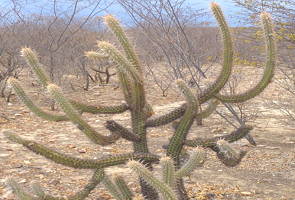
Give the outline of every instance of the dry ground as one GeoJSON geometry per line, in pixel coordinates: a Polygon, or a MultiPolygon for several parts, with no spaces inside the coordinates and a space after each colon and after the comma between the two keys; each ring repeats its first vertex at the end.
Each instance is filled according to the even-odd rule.
{"type": "MultiPolygon", "coordinates": [[[[285,118],[281,113],[273,109],[269,104],[269,100],[285,94],[273,84],[261,95],[247,103],[249,111],[259,111],[259,118],[252,124],[254,128],[252,134],[258,145],[254,147],[247,143],[244,139],[235,143],[236,148],[248,150],[248,153],[239,166],[234,168],[227,168],[220,163],[212,152],[208,151],[209,155],[204,167],[196,170],[191,177],[185,180],[192,199],[216,200],[220,199],[247,200],[288,200],[295,199],[295,134],[294,127],[285,125],[281,120],[285,118]]],[[[5,188],[5,179],[11,176],[28,189],[31,182],[38,182],[52,194],[67,195],[76,191],[86,183],[91,173],[89,170],[76,170],[59,165],[45,159],[16,144],[9,141],[0,133],[0,200],[16,199],[5,188]]],[[[2,119],[0,128],[13,130],[17,134],[25,138],[37,141],[66,153],[80,157],[87,158],[99,157],[105,155],[127,152],[131,151],[131,144],[123,140],[111,146],[103,147],[94,145],[69,122],[61,122],[57,123],[45,121],[31,114],[16,98],[9,104],[0,99],[0,114],[6,116],[9,120],[2,119]]],[[[68,96],[93,104],[99,103],[103,105],[120,103],[123,99],[120,90],[110,86],[100,87],[96,86],[88,92],[79,92],[68,94],[68,96]]],[[[157,105],[155,109],[156,113],[166,112],[178,104],[168,105],[184,99],[175,91],[170,91],[167,97],[161,97],[159,90],[151,82],[146,81],[148,85],[147,90],[149,101],[153,105],[157,105]]],[[[194,125],[189,136],[199,136],[208,137],[227,133],[233,130],[215,114],[208,119],[204,120],[204,124],[201,128],[194,125]]],[[[148,137],[152,152],[162,155],[166,152],[160,147],[166,143],[172,131],[170,125],[164,127],[149,129],[148,137]]],[[[128,112],[117,116],[83,114],[84,118],[100,132],[107,133],[104,127],[105,120],[113,118],[128,126],[128,112]]],[[[28,78],[22,77],[23,82],[36,101],[41,99],[38,91],[30,86],[28,78]]],[[[93,200],[101,197],[112,198],[100,187],[93,192],[89,198],[93,200]]],[[[130,185],[135,190],[139,190],[133,177],[124,169],[130,185]]],[[[256,70],[250,69],[244,73],[251,77],[258,74],[256,70]]],[[[108,169],[106,173],[111,173],[121,168],[116,167],[108,169]]],[[[287,96],[285,100],[295,101],[287,96]]]]}

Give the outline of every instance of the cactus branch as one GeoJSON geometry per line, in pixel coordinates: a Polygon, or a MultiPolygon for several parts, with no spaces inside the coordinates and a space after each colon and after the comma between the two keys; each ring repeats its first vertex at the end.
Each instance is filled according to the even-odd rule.
{"type": "Polygon", "coordinates": [[[12,179],[8,179],[6,182],[8,186],[12,189],[13,193],[17,196],[19,200],[38,200],[32,195],[31,195],[24,191],[24,190],[16,181],[12,179]]]}
{"type": "Polygon", "coordinates": [[[94,173],[88,184],[84,186],[84,188],[73,195],[66,197],[55,197],[45,193],[41,187],[42,186],[40,186],[36,184],[33,185],[32,188],[34,192],[40,199],[45,200],[83,200],[87,197],[89,196],[90,192],[96,188],[96,187],[102,180],[105,175],[104,176],[104,171],[100,169],[96,169],[94,173]]]}
{"type": "Polygon", "coordinates": [[[216,3],[212,3],[211,6],[212,11],[217,21],[223,36],[223,67],[221,72],[214,83],[210,86],[203,92],[200,95],[200,102],[201,104],[209,100],[210,99],[222,89],[228,80],[230,76],[232,68],[233,62],[233,46],[230,31],[228,26],[221,9],[219,5],[216,3]]]}
{"type": "Polygon", "coordinates": [[[55,115],[48,112],[43,111],[43,110],[34,104],[32,100],[28,97],[23,89],[20,84],[19,81],[14,78],[9,78],[8,82],[13,88],[17,95],[20,99],[30,110],[31,111],[39,117],[40,117],[46,120],[53,121],[57,121],[55,122],[62,121],[66,121],[69,119],[64,115],[55,115]]]}
{"type": "Polygon", "coordinates": [[[37,56],[37,55],[32,49],[28,48],[22,48],[21,50],[21,54],[25,59],[27,63],[31,68],[33,71],[37,76],[43,87],[46,87],[51,81],[49,77],[46,74],[41,66],[41,65],[37,56]]]}
{"type": "Polygon", "coordinates": [[[153,175],[145,166],[140,163],[136,161],[129,161],[127,164],[128,167],[138,175],[141,177],[155,189],[160,193],[162,194],[164,199],[167,200],[177,200],[176,194],[174,192],[166,183],[160,181],[156,178],[153,175]]]}
{"type": "Polygon", "coordinates": [[[182,80],[178,80],[177,83],[180,89],[185,96],[187,104],[186,110],[185,113],[179,123],[175,132],[175,133],[170,140],[169,143],[167,151],[167,156],[171,157],[176,160],[177,162],[183,146],[183,143],[186,139],[186,137],[191,126],[195,118],[198,111],[199,102],[198,101],[190,90],[185,84],[182,80]]]}
{"type": "Polygon", "coordinates": [[[127,104],[126,103],[120,104],[122,105],[110,106],[104,106],[98,105],[100,106],[87,105],[83,103],[73,100],[69,100],[73,107],[82,112],[84,112],[94,114],[119,114],[124,112],[128,110],[129,108],[127,104]]]}
{"type": "MultiPolygon", "coordinates": [[[[184,113],[186,108],[186,104],[182,104],[181,106],[168,113],[158,117],[152,118],[146,121],[146,127],[155,127],[165,125],[174,121],[182,116],[183,116],[184,113]]],[[[216,108],[220,102],[219,100],[215,99],[211,100],[210,99],[209,105],[203,111],[196,114],[196,118],[200,118],[203,119],[209,117],[216,109],[216,108]]]]}
{"type": "Polygon", "coordinates": [[[202,166],[205,161],[206,157],[206,153],[203,149],[199,148],[197,148],[191,155],[188,161],[177,171],[175,175],[177,178],[181,178],[187,176],[189,176],[197,167],[202,166]]]}
{"type": "Polygon", "coordinates": [[[120,192],[122,193],[124,200],[132,200],[133,195],[134,196],[130,190],[128,186],[121,175],[115,174],[114,177],[114,182],[120,192]]]}
{"type": "Polygon", "coordinates": [[[160,159],[160,163],[162,167],[162,178],[165,183],[172,188],[175,188],[176,186],[175,168],[175,166],[173,160],[169,157],[164,157],[160,159]]]}
{"type": "Polygon", "coordinates": [[[103,184],[113,197],[117,200],[124,200],[124,198],[122,194],[116,185],[112,182],[107,175],[105,175],[102,181],[103,184]]]}
{"type": "Polygon", "coordinates": [[[195,147],[202,146],[200,147],[209,148],[214,148],[219,140],[224,140],[230,143],[234,142],[241,139],[242,138],[246,137],[253,128],[252,126],[245,125],[240,127],[236,130],[227,135],[210,138],[206,139],[202,138],[198,138],[191,140],[186,140],[185,143],[186,146],[195,147]]]}
{"type": "Polygon", "coordinates": [[[126,163],[128,160],[133,159],[141,160],[143,159],[152,162],[158,161],[158,156],[146,153],[147,154],[141,153],[137,153],[123,154],[111,156],[105,158],[97,159],[83,159],[72,157],[56,151],[48,148],[43,145],[30,140],[25,140],[18,136],[8,132],[5,132],[6,137],[10,140],[17,143],[22,144],[22,145],[35,153],[45,157],[55,162],[56,163],[64,165],[70,167],[82,169],[97,169],[126,163]]]}
{"type": "Polygon", "coordinates": [[[238,165],[241,161],[244,156],[245,156],[247,152],[246,151],[242,151],[238,152],[230,146],[228,142],[224,140],[220,140],[217,142],[216,149],[217,156],[221,162],[225,165],[229,167],[234,167],[238,165]]]}
{"type": "Polygon", "coordinates": [[[142,141],[141,140],[141,138],[137,135],[133,133],[129,130],[116,122],[113,120],[108,120],[105,125],[108,130],[109,130],[114,134],[116,134],[129,141],[138,142],[142,141]]]}
{"type": "Polygon", "coordinates": [[[108,15],[104,17],[104,21],[112,31],[120,43],[123,48],[127,58],[129,61],[137,70],[141,75],[142,71],[141,69],[138,57],[135,52],[133,47],[130,43],[127,37],[118,20],[111,15],[108,15]]]}
{"type": "Polygon", "coordinates": [[[118,70],[123,73],[128,75],[128,76],[132,77],[133,80],[139,83],[142,83],[142,79],[139,74],[135,69],[131,63],[120,53],[118,49],[117,49],[111,44],[107,42],[103,41],[99,41],[97,44],[100,50],[104,53],[110,56],[110,60],[111,59],[118,65],[116,65],[118,70]]]}
{"type": "Polygon", "coordinates": [[[272,77],[274,76],[274,72],[276,63],[275,44],[275,37],[272,25],[271,16],[267,13],[262,13],[261,16],[261,21],[262,21],[265,38],[266,46],[267,57],[265,65],[265,68],[263,76],[259,82],[252,88],[241,94],[234,95],[230,95],[228,96],[219,94],[215,95],[218,99],[225,103],[237,103],[246,101],[260,94],[268,85],[271,81],[272,77]]]}
{"type": "Polygon", "coordinates": [[[114,135],[106,136],[99,134],[85,121],[81,118],[78,112],[77,112],[69,101],[69,100],[65,98],[61,91],[61,89],[57,86],[53,84],[49,84],[47,87],[49,92],[52,96],[59,104],[70,120],[75,124],[76,124],[79,129],[92,141],[97,144],[103,145],[107,145],[113,143],[120,138],[118,135],[114,135]]]}

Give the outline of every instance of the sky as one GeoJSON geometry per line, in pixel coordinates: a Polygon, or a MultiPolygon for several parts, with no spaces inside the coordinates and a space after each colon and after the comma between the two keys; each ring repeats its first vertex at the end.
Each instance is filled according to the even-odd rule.
{"type": "MultiPolygon", "coordinates": [[[[34,3],[26,4],[22,4],[22,9],[28,14],[35,13],[39,13],[42,11],[43,14],[47,12],[49,16],[51,12],[52,13],[53,4],[53,0],[32,0],[28,1],[34,3]],[[23,9],[23,5],[27,6],[23,9]]],[[[236,7],[232,1],[230,0],[215,0],[215,2],[219,3],[221,6],[223,10],[226,17],[231,25],[236,25],[239,23],[235,20],[234,16],[240,11],[240,8],[236,7]]],[[[117,4],[113,4],[112,6],[108,8],[107,12],[99,15],[103,15],[107,13],[115,15],[118,18],[124,23],[127,24],[131,21],[124,9],[122,8],[117,4]]],[[[211,0],[186,0],[188,5],[190,5],[192,9],[198,9],[203,8],[209,10],[211,0]]],[[[0,10],[5,10],[6,9],[10,6],[9,2],[12,0],[0,0],[0,10]]],[[[67,3],[65,3],[73,0],[59,0],[56,2],[62,2],[64,3],[59,3],[60,13],[64,8],[64,10],[68,10],[67,3]]],[[[85,14],[90,12],[84,11],[86,12],[81,12],[81,15],[85,14]]],[[[27,0],[17,0],[25,2],[27,0]]],[[[213,16],[211,19],[213,22],[213,16]]],[[[105,1],[109,1],[107,0],[102,0],[105,1]]]]}
{"type": "MultiPolygon", "coordinates": [[[[215,0],[215,2],[219,3],[226,17],[231,25],[238,25],[239,22],[237,20],[236,21],[234,16],[241,11],[241,8],[237,7],[231,0],[215,0]]],[[[192,9],[205,9],[209,11],[210,9],[210,3],[214,0],[186,0],[188,5],[190,5],[192,9]]],[[[124,10],[117,5],[113,5],[112,7],[108,9],[109,13],[112,14],[113,14],[118,17],[122,21],[127,23],[130,20],[128,16],[124,10]]],[[[211,20],[214,20],[213,16],[212,15],[211,20]]]]}

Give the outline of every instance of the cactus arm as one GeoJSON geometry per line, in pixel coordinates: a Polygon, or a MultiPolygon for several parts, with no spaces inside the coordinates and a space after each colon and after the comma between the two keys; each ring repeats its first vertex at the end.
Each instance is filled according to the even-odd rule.
{"type": "Polygon", "coordinates": [[[127,37],[118,20],[111,15],[108,15],[104,17],[104,21],[112,31],[120,43],[123,48],[127,58],[137,70],[141,75],[142,71],[140,67],[140,63],[138,58],[133,47],[130,43],[127,37]]]}
{"type": "Polygon", "coordinates": [[[230,76],[232,68],[233,62],[233,46],[230,31],[228,26],[221,9],[219,5],[216,3],[212,3],[211,6],[212,11],[217,21],[219,26],[222,33],[223,43],[223,67],[221,72],[214,83],[208,87],[205,91],[200,94],[200,98],[199,99],[201,104],[209,100],[210,99],[222,89],[228,80],[230,76]]]}
{"type": "Polygon", "coordinates": [[[21,54],[25,59],[27,63],[31,68],[36,75],[39,80],[44,88],[45,87],[51,82],[51,81],[49,77],[46,74],[41,66],[41,65],[37,56],[36,52],[29,48],[22,48],[21,50],[21,54]]]}
{"type": "Polygon", "coordinates": [[[237,130],[236,130],[227,135],[217,137],[206,139],[202,138],[198,138],[191,140],[186,140],[185,143],[186,146],[195,147],[200,146],[206,148],[214,148],[216,145],[217,141],[221,140],[225,140],[230,143],[234,142],[241,139],[242,138],[246,137],[253,128],[253,127],[247,125],[239,127],[237,130]]]}
{"type": "Polygon", "coordinates": [[[118,70],[123,73],[131,76],[133,80],[139,83],[143,82],[139,74],[129,61],[120,53],[118,49],[117,49],[111,44],[107,42],[103,41],[99,41],[97,44],[97,45],[101,51],[107,55],[109,55],[111,60],[118,64],[116,65],[118,70]]]}
{"type": "MultiPolygon", "coordinates": [[[[146,127],[155,127],[165,125],[174,121],[181,117],[185,113],[186,105],[187,104],[182,104],[181,106],[175,109],[168,113],[158,117],[152,118],[146,121],[146,127]]],[[[196,118],[201,118],[203,119],[209,117],[216,109],[216,108],[220,102],[219,100],[215,99],[214,99],[210,101],[208,106],[203,111],[196,114],[196,118]]]]}
{"type": "MultiPolygon", "coordinates": [[[[131,64],[133,68],[137,71],[141,79],[143,79],[142,76],[142,71],[140,63],[138,58],[133,47],[130,43],[127,37],[118,20],[111,15],[107,15],[104,19],[105,22],[114,34],[120,43],[124,50],[127,59],[131,64]]],[[[137,80],[134,84],[134,94],[132,97],[134,98],[133,103],[133,105],[134,109],[138,109],[144,107],[145,103],[145,96],[144,87],[142,83],[138,81],[137,80]]]]}
{"type": "Polygon", "coordinates": [[[68,200],[81,200],[85,199],[89,195],[91,191],[95,189],[98,184],[102,181],[104,176],[104,171],[100,169],[96,169],[93,175],[88,184],[86,184],[84,188],[80,191],[73,195],[68,197],[68,200]]]}
{"type": "Polygon", "coordinates": [[[112,182],[107,175],[105,175],[102,181],[102,182],[105,187],[116,200],[124,200],[123,196],[119,189],[118,189],[117,185],[112,182]]]}
{"type": "Polygon", "coordinates": [[[124,180],[122,176],[118,175],[115,175],[114,178],[114,182],[116,185],[118,189],[123,196],[123,199],[126,200],[132,200],[133,195],[134,196],[130,190],[128,186],[124,180]]]}
{"type": "Polygon", "coordinates": [[[273,29],[270,15],[266,13],[262,13],[261,16],[261,21],[262,21],[265,38],[266,46],[267,58],[266,60],[264,73],[260,81],[252,88],[241,94],[233,95],[223,95],[219,94],[215,95],[219,100],[225,103],[237,103],[246,101],[260,94],[268,85],[271,81],[272,77],[274,76],[274,72],[276,63],[275,44],[275,35],[273,29]]]}
{"type": "Polygon", "coordinates": [[[165,183],[172,188],[175,188],[176,186],[175,168],[175,166],[173,160],[169,157],[164,157],[160,159],[160,163],[162,167],[162,179],[164,183],[165,183]]]}
{"type": "Polygon", "coordinates": [[[168,113],[158,117],[152,118],[146,121],[145,127],[155,127],[165,125],[172,122],[177,119],[181,117],[184,113],[186,108],[186,104],[184,104],[179,107],[168,113]]]}
{"type": "Polygon", "coordinates": [[[48,148],[41,144],[39,144],[30,140],[26,140],[9,132],[5,132],[6,137],[10,140],[17,143],[22,144],[22,145],[35,153],[45,157],[55,162],[56,163],[64,165],[70,167],[82,169],[94,169],[103,168],[107,167],[126,163],[128,160],[133,159],[141,160],[142,159],[152,162],[158,161],[158,157],[154,155],[146,153],[146,154],[142,153],[138,153],[122,154],[99,159],[83,159],[72,157],[48,148]]]}
{"type": "Polygon", "coordinates": [[[185,96],[187,104],[187,107],[185,112],[183,116],[178,125],[174,135],[172,137],[169,142],[167,152],[167,156],[171,157],[175,160],[177,161],[179,160],[179,156],[183,147],[183,143],[186,139],[189,130],[195,118],[198,111],[199,102],[198,101],[194,96],[190,89],[188,88],[182,80],[177,80],[177,84],[181,91],[185,96]]]}
{"type": "Polygon", "coordinates": [[[205,161],[206,157],[206,153],[203,149],[199,148],[197,148],[191,155],[189,158],[189,160],[178,170],[177,170],[175,174],[176,178],[182,178],[186,176],[188,176],[198,167],[203,165],[205,161]]]}
{"type": "Polygon", "coordinates": [[[75,194],[67,197],[57,197],[46,194],[43,190],[40,185],[34,184],[32,187],[32,188],[34,192],[39,198],[39,199],[46,200],[83,200],[88,197],[91,191],[96,188],[96,187],[102,180],[104,176],[104,171],[100,169],[96,169],[92,177],[89,181],[87,185],[85,185],[83,189],[79,191],[75,194]]]}
{"type": "Polygon", "coordinates": [[[53,84],[49,84],[47,87],[49,92],[53,98],[57,101],[70,120],[92,141],[97,144],[103,145],[107,145],[112,143],[119,139],[119,135],[114,135],[106,136],[99,134],[85,121],[81,118],[78,112],[74,108],[70,102],[66,99],[62,93],[60,88],[57,86],[53,84]]]}
{"type": "Polygon", "coordinates": [[[112,106],[100,106],[102,105],[96,106],[89,105],[73,100],[69,100],[73,107],[82,112],[84,112],[94,114],[119,114],[124,112],[128,110],[129,109],[128,105],[124,103],[120,105],[112,106]]]}
{"type": "Polygon", "coordinates": [[[8,82],[13,88],[17,95],[20,99],[30,110],[32,112],[37,115],[37,116],[49,121],[57,121],[55,122],[62,121],[66,121],[69,119],[64,115],[55,115],[44,111],[33,103],[33,102],[27,95],[21,86],[18,80],[17,80],[13,78],[9,78],[8,82]]]}
{"type": "Polygon", "coordinates": [[[167,184],[161,181],[154,177],[152,173],[146,167],[140,163],[136,161],[129,161],[127,164],[128,167],[139,176],[141,177],[149,184],[160,193],[162,194],[164,199],[167,200],[177,200],[177,197],[172,188],[167,185],[167,184]]]}
{"type": "Polygon", "coordinates": [[[112,132],[114,134],[116,134],[125,139],[129,141],[136,142],[140,142],[141,140],[141,138],[137,135],[133,133],[129,130],[116,122],[113,120],[108,120],[106,123],[106,128],[112,132]]]}

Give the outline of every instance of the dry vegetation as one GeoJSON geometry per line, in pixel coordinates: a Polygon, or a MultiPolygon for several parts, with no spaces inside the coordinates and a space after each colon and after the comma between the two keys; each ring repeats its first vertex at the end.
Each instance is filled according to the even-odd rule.
{"type": "MultiPolygon", "coordinates": [[[[0,97],[0,129],[11,129],[17,134],[78,157],[90,158],[117,153],[129,152],[132,145],[128,142],[121,140],[115,145],[104,147],[97,147],[90,142],[70,122],[49,122],[36,117],[15,97],[6,83],[8,77],[13,76],[22,82],[28,94],[46,110],[60,110],[51,100],[41,94],[36,80],[29,69],[25,67],[23,59],[19,55],[20,46],[29,46],[40,52],[40,57],[52,79],[63,88],[67,96],[94,105],[98,103],[104,105],[120,103],[124,99],[118,85],[117,77],[114,73],[112,63],[96,62],[88,61],[83,52],[93,49],[97,40],[107,40],[114,41],[101,23],[101,19],[94,16],[101,10],[94,7],[90,18],[79,18],[79,10],[75,11],[73,2],[73,12],[63,16],[57,13],[51,17],[40,15],[24,17],[20,8],[13,11],[13,17],[17,13],[20,18],[15,21],[8,20],[12,13],[2,17],[0,32],[1,39],[0,66],[0,97]],[[113,75],[106,84],[105,80],[106,68],[113,75]]],[[[257,146],[252,146],[244,139],[233,144],[240,149],[247,150],[248,154],[236,168],[227,168],[220,163],[214,153],[210,153],[204,167],[196,170],[193,175],[185,180],[191,199],[210,200],[217,199],[240,200],[293,200],[295,195],[295,173],[294,92],[294,70],[288,60],[290,53],[280,57],[279,68],[273,81],[262,95],[244,104],[228,105],[235,112],[231,112],[223,105],[219,106],[216,113],[204,120],[202,127],[194,123],[192,135],[205,137],[222,135],[230,132],[242,123],[252,124],[254,128],[252,135],[256,140],[257,146]]],[[[214,78],[220,67],[220,40],[217,29],[203,22],[195,23],[195,19],[205,12],[180,14],[186,10],[175,5],[181,21],[168,20],[169,13],[163,17],[166,21],[161,21],[148,15],[143,11],[133,18],[138,20],[136,26],[127,30],[144,65],[147,98],[154,107],[156,114],[165,113],[178,105],[184,99],[176,90],[174,83],[175,78],[182,78],[194,89],[200,91],[214,78]],[[190,39],[189,43],[185,41],[186,37],[190,39]]],[[[38,182],[52,194],[65,195],[72,194],[86,183],[90,175],[90,171],[71,169],[48,161],[17,144],[12,144],[0,133],[0,200],[11,200],[15,198],[5,185],[6,177],[13,177],[28,190],[32,181],[38,182]]],[[[229,84],[223,92],[236,93],[243,91],[256,83],[262,73],[261,60],[256,54],[261,52],[260,42],[252,37],[256,32],[255,28],[245,33],[243,27],[233,29],[236,38],[243,38],[245,42],[236,41],[237,58],[234,73],[229,84]]],[[[152,150],[162,156],[165,155],[161,146],[166,143],[172,132],[171,124],[157,129],[151,129],[148,140],[152,150]]],[[[87,113],[84,118],[99,131],[106,133],[104,123],[111,116],[102,114],[97,117],[87,113]]],[[[125,173],[130,186],[134,191],[139,191],[139,187],[134,181],[135,177],[131,173],[118,167],[113,167],[108,170],[125,173]]],[[[94,200],[98,196],[107,199],[113,199],[102,187],[97,187],[89,198],[94,200]]],[[[121,124],[129,126],[128,113],[112,116],[121,124]]],[[[120,1],[124,5],[128,8],[128,1],[120,1]]],[[[281,47],[286,43],[280,41],[281,47]]],[[[132,2],[136,6],[137,1],[132,2]]]]}

